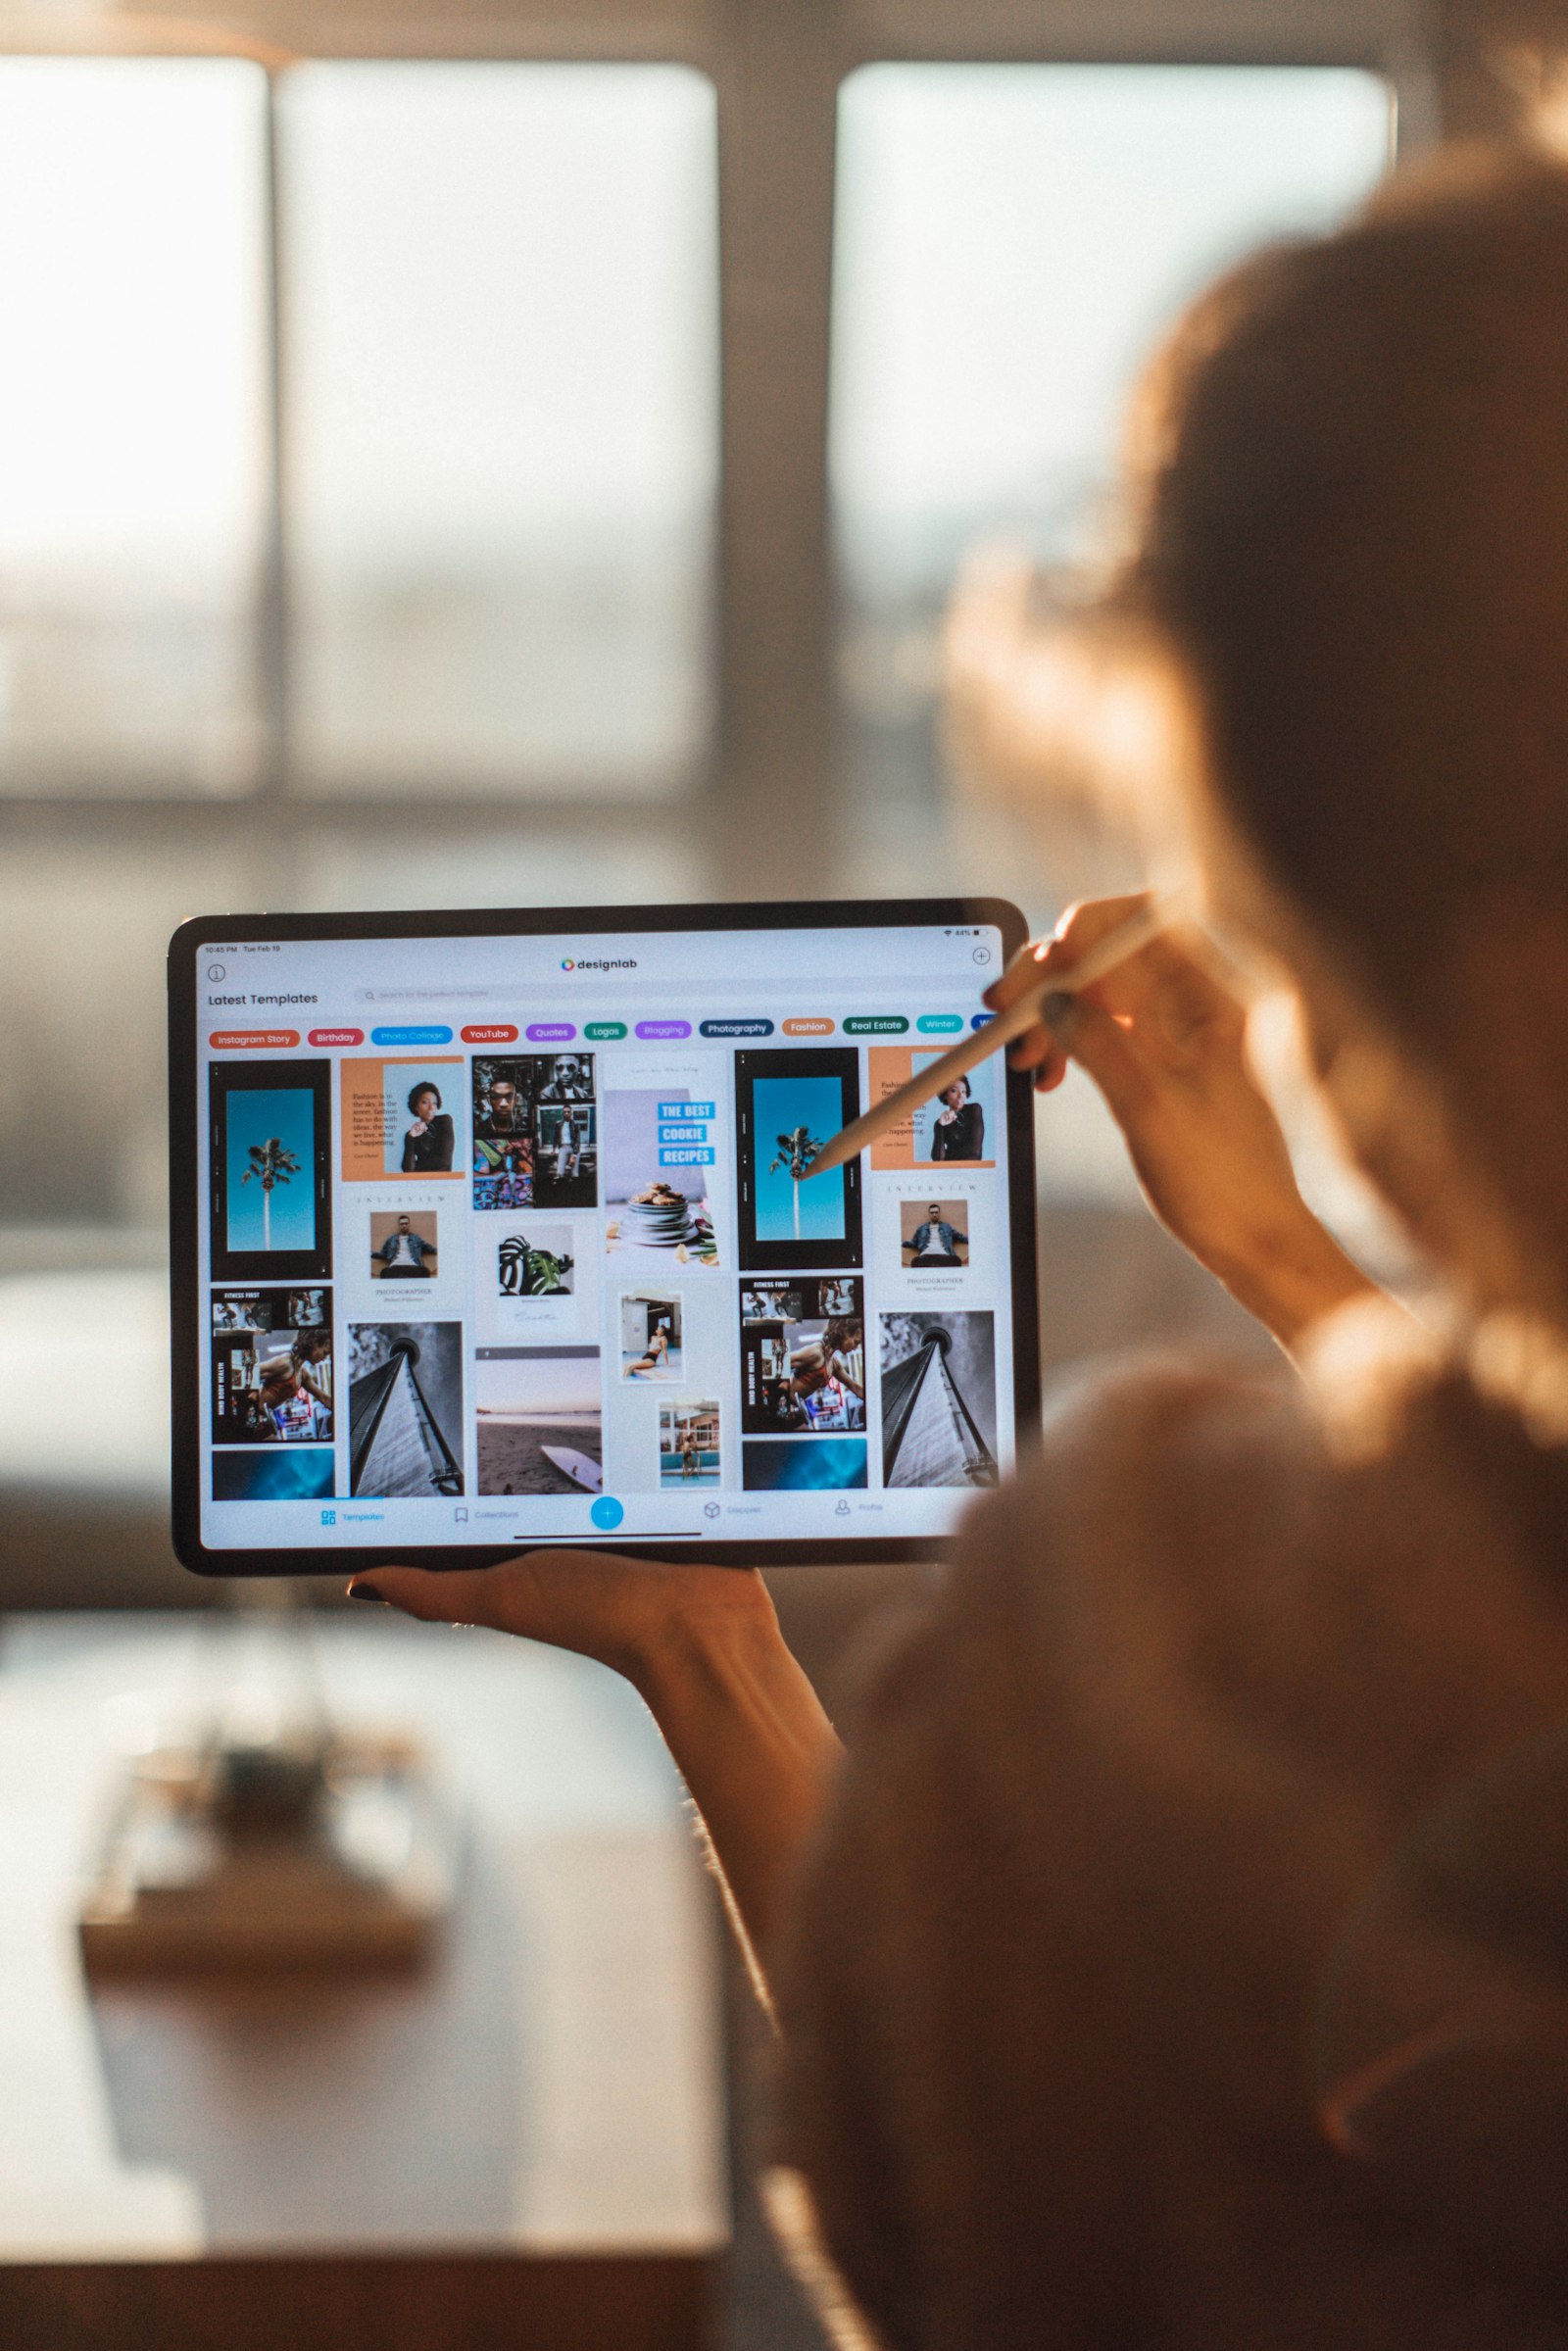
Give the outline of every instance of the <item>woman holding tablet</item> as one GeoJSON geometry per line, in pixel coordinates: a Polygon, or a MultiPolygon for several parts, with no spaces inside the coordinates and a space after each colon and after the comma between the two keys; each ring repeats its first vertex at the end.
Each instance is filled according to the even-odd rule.
{"type": "MultiPolygon", "coordinates": [[[[1301,1377],[1138,1364],[1056,1405],[1036,1459],[971,1516],[942,1595],[883,1655],[845,1759],[755,1576],[560,1553],[467,1574],[380,1569],[355,1583],[418,1616],[484,1622],[582,1649],[629,1674],[654,1709],[699,1806],[782,2018],[779,2212],[833,2258],[843,2340],[860,2310],[889,2348],[1544,2345],[1557,2339],[1568,2266],[1568,1763],[1550,1735],[1568,1705],[1568,175],[1544,163],[1456,163],[1398,184],[1345,234],[1252,262],[1198,305],[1150,379],[1134,458],[1135,545],[1116,602],[1122,625],[1162,661],[1191,725],[1171,735],[1214,918],[1295,982],[1316,1073],[1355,1155],[1447,1283],[1455,1314],[1440,1337],[1381,1298],[1308,1212],[1244,1052],[1244,1012],[1180,938],[1160,938],[1014,1049],[1049,1088],[1072,1055],[1101,1083],[1157,1213],[1283,1344],[1301,1377]]],[[[1042,956],[1065,975],[1126,905],[1078,908],[1042,956]]],[[[1034,957],[994,992],[1004,1004],[1041,971],[1034,957]]]]}

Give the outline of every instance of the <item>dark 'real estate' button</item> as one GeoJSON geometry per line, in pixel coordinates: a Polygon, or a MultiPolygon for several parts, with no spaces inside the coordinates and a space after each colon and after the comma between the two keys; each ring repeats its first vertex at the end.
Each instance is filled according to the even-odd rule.
{"type": "Polygon", "coordinates": [[[773,1033],[774,1024],[771,1019],[758,1017],[754,1018],[724,1018],[704,1020],[700,1025],[700,1032],[705,1038],[719,1039],[742,1039],[766,1037],[773,1033]]]}
{"type": "Polygon", "coordinates": [[[906,1017],[893,1014],[875,1015],[850,1015],[841,1022],[847,1035],[897,1035],[906,1033],[910,1024],[906,1017]]]}

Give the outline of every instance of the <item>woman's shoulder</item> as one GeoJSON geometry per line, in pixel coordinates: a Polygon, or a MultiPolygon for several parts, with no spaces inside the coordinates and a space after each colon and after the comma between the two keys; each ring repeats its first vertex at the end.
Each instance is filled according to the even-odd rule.
{"type": "Polygon", "coordinates": [[[1202,1592],[1274,1557],[1286,1529],[1296,1543],[1308,1538],[1335,1473],[1311,1403],[1287,1368],[1151,1353],[1085,1367],[1056,1388],[1039,1436],[1010,1482],[969,1515],[959,1543],[958,1581],[996,1574],[1027,1586],[1048,1578],[1056,1591],[1082,1584],[1091,1598],[1178,1591],[1193,1604],[1202,1592]]]}
{"type": "Polygon", "coordinates": [[[1280,1714],[1336,1712],[1352,1690],[1375,1713],[1378,1690],[1411,1670],[1428,1679],[1439,1715],[1441,1688],[1469,1680],[1477,1650],[1488,1652],[1519,1701],[1533,1683],[1560,1703],[1568,1671],[1568,1576],[1559,1534],[1568,1501],[1568,1459],[1542,1453],[1516,1420],[1490,1407],[1441,1352],[1391,1328],[1362,1351],[1359,1377],[1340,1364],[1302,1379],[1289,1369],[1149,1357],[1085,1372],[1054,1398],[1038,1445],[1016,1478],[969,1514],[946,1609],[985,1646],[1014,1639],[1036,1644],[1093,1685],[1186,1693],[1185,1703],[1250,1685],[1254,1699],[1280,1714]]]}

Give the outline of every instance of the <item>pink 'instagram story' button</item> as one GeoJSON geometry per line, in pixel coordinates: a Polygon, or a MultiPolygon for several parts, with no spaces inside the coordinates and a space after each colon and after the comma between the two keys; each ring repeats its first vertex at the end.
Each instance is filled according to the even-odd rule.
{"type": "Polygon", "coordinates": [[[309,1044],[316,1048],[358,1047],[364,1043],[364,1032],[357,1027],[313,1029],[309,1034],[309,1044]]]}
{"type": "Polygon", "coordinates": [[[639,1022],[636,1027],[636,1033],[639,1038],[648,1041],[674,1041],[689,1038],[692,1033],[691,1024],[685,1020],[675,1019],[652,1019],[639,1022]]]}

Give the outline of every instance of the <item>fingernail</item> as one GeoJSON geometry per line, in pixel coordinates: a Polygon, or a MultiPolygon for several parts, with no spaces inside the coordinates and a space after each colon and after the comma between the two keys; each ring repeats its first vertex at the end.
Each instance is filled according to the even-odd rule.
{"type": "Polygon", "coordinates": [[[1053,946],[1055,942],[1054,938],[1041,942],[1033,949],[1033,958],[1038,962],[1044,961],[1050,953],[1053,946]]]}
{"type": "Polygon", "coordinates": [[[1064,991],[1053,991],[1045,996],[1041,1004],[1041,1015],[1048,1026],[1060,1040],[1068,1037],[1078,1018],[1078,1005],[1074,996],[1064,991]]]}
{"type": "Polygon", "coordinates": [[[373,1585],[365,1582],[353,1583],[348,1589],[348,1597],[357,1600],[378,1602],[386,1605],[385,1597],[373,1585]]]}

